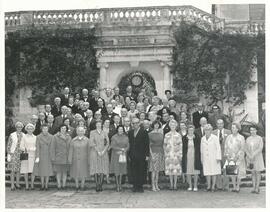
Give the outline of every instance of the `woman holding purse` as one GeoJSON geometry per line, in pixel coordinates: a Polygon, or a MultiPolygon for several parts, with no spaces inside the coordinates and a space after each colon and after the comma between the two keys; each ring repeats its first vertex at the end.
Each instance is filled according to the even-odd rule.
{"type": "Polygon", "coordinates": [[[150,164],[149,171],[151,172],[152,184],[152,191],[159,191],[160,189],[158,185],[159,173],[165,170],[165,162],[163,145],[164,143],[164,138],[163,131],[161,127],[162,126],[160,122],[156,120],[152,123],[153,129],[148,135],[149,135],[150,158],[150,164]]]}
{"type": "Polygon", "coordinates": [[[36,145],[36,137],[33,133],[35,129],[35,127],[33,124],[29,123],[28,123],[25,128],[27,134],[22,138],[20,146],[20,150],[23,151],[24,158],[22,158],[22,153],[21,156],[21,164],[20,173],[23,174],[24,174],[25,180],[26,190],[29,190],[28,175],[30,172],[31,174],[31,190],[34,190],[34,181],[35,177],[33,173],[32,174],[33,171],[35,159],[36,145]]]}
{"type": "Polygon", "coordinates": [[[250,133],[251,135],[246,139],[245,148],[246,153],[247,169],[251,171],[252,173],[252,178],[253,188],[251,192],[251,193],[255,193],[259,194],[260,190],[259,188],[261,179],[261,172],[265,169],[262,152],[263,146],[263,142],[262,137],[260,137],[257,133],[257,127],[255,126],[251,126],[250,129],[250,133]]]}
{"type": "Polygon", "coordinates": [[[108,175],[109,171],[109,155],[108,157],[109,140],[108,135],[102,129],[102,122],[100,121],[96,121],[96,130],[92,130],[90,133],[90,143],[94,145],[93,147],[89,148],[89,155],[88,160],[89,158],[90,171],[90,175],[94,175],[95,177],[96,187],[96,191],[99,192],[103,190],[102,187],[104,175],[108,175]]]}
{"type": "Polygon", "coordinates": [[[39,176],[41,179],[41,186],[40,190],[48,190],[48,184],[50,175],[51,176],[53,176],[53,171],[51,157],[51,147],[53,140],[53,135],[49,134],[48,131],[48,126],[47,124],[43,124],[42,126],[41,124],[41,133],[37,136],[36,141],[36,156],[34,168],[33,173],[35,176],[39,176]],[[44,182],[45,180],[45,184],[44,186],[44,182]]]}
{"type": "Polygon", "coordinates": [[[24,136],[24,134],[22,131],[23,127],[23,123],[21,122],[16,122],[15,126],[16,130],[16,131],[10,134],[7,145],[7,157],[8,167],[11,171],[11,189],[13,192],[16,188],[19,189],[20,189],[19,181],[20,179],[20,168],[21,164],[20,157],[21,150],[20,149],[20,145],[21,141],[24,136]],[[16,187],[14,184],[14,176],[16,173],[16,187]]]}
{"type": "Polygon", "coordinates": [[[110,169],[110,173],[114,174],[116,179],[117,191],[118,192],[122,190],[121,181],[122,183],[122,175],[128,174],[127,173],[127,159],[126,155],[129,148],[129,142],[128,137],[125,133],[124,131],[124,127],[120,124],[117,128],[117,134],[113,135],[111,141],[111,151],[112,149],[111,158],[110,169]]]}
{"type": "Polygon", "coordinates": [[[232,161],[236,166],[237,170],[238,168],[238,172],[236,175],[232,175],[230,176],[232,180],[233,186],[233,192],[239,192],[240,190],[241,179],[246,177],[246,173],[245,154],[245,140],[243,136],[238,133],[241,129],[241,125],[237,123],[232,123],[232,128],[231,126],[232,134],[228,135],[225,142],[224,152],[226,160],[225,162],[225,166],[230,164],[232,161]]]}

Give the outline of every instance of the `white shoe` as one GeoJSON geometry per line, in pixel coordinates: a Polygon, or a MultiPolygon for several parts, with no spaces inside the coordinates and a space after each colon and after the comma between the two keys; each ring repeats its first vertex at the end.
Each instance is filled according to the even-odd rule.
{"type": "Polygon", "coordinates": [[[198,188],[194,188],[193,191],[196,192],[198,191],[198,188]]]}
{"type": "Polygon", "coordinates": [[[192,188],[190,187],[186,190],[191,191],[192,191],[192,188]]]}

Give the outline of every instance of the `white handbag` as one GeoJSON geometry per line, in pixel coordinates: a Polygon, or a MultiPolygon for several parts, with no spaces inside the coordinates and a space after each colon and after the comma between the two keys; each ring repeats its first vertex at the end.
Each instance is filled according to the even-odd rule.
{"type": "Polygon", "coordinates": [[[126,160],[126,155],[124,154],[120,154],[119,157],[119,163],[126,163],[127,159],[126,160]]]}

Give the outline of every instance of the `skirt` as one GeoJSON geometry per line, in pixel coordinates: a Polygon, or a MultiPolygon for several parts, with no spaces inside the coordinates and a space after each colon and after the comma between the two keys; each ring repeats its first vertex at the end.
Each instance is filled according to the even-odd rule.
{"type": "Polygon", "coordinates": [[[20,157],[20,153],[19,151],[15,151],[13,154],[9,154],[11,155],[11,160],[12,161],[8,162],[8,164],[7,168],[13,172],[20,172],[21,164],[20,157]]]}
{"type": "Polygon", "coordinates": [[[192,175],[196,175],[200,174],[200,171],[199,170],[195,170],[194,167],[195,160],[194,155],[194,148],[190,148],[188,149],[187,160],[187,169],[185,174],[192,175]]]}
{"type": "Polygon", "coordinates": [[[57,173],[67,173],[69,171],[70,167],[68,164],[54,164],[53,167],[53,171],[57,173]]]}
{"type": "Polygon", "coordinates": [[[155,171],[156,172],[164,171],[165,169],[165,163],[164,154],[162,153],[152,153],[152,154],[150,158],[149,167],[149,171],[151,172],[155,171]]]}

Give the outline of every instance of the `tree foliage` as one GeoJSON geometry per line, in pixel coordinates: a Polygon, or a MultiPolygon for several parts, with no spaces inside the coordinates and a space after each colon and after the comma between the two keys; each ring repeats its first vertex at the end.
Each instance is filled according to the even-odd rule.
{"type": "MultiPolygon", "coordinates": [[[[200,95],[203,94],[211,99],[210,105],[225,100],[231,102],[235,105],[240,104],[246,99],[245,92],[248,88],[258,82],[252,81],[252,67],[256,66],[255,56],[260,57],[264,51],[264,47],[265,37],[263,33],[256,36],[252,36],[245,34],[226,34],[219,31],[207,31],[200,28],[196,23],[192,24],[183,21],[179,27],[174,31],[175,45],[172,56],[173,61],[172,70],[174,77],[173,86],[178,91],[178,95],[191,96],[195,93],[200,95]]],[[[259,58],[260,62],[264,64],[263,58],[259,58]]],[[[263,73],[265,71],[260,69],[263,73]]]]}
{"type": "Polygon", "coordinates": [[[14,94],[15,88],[29,87],[32,91],[32,98],[29,100],[32,106],[49,102],[54,95],[59,93],[63,87],[68,86],[74,92],[78,92],[78,88],[85,88],[92,89],[96,87],[99,73],[97,66],[96,50],[94,46],[97,42],[95,35],[95,29],[81,29],[61,28],[61,27],[53,29],[44,27],[38,28],[33,27],[22,29],[12,32],[6,33],[5,46],[5,70],[6,78],[5,83],[6,93],[6,124],[10,123],[12,112],[11,108],[14,106],[12,100],[14,94]]]}

